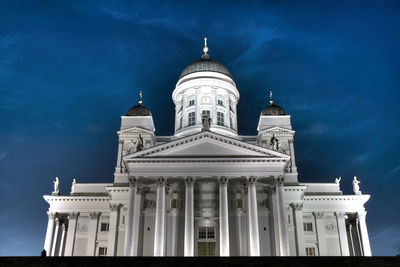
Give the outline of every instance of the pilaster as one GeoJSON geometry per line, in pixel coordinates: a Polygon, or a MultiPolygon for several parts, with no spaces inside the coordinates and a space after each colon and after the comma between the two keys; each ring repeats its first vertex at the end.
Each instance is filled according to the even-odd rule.
{"type": "Polygon", "coordinates": [[[305,256],[304,236],[303,219],[303,203],[292,203],[291,205],[294,212],[295,226],[296,240],[297,256],[305,256]]]}
{"type": "Polygon", "coordinates": [[[98,221],[100,214],[99,212],[93,212],[89,214],[89,216],[88,233],[87,253],[85,254],[88,256],[95,256],[95,249],[96,241],[98,226],[98,221]]]}
{"type": "Polygon", "coordinates": [[[348,242],[348,238],[346,230],[345,217],[346,216],[344,212],[335,212],[336,217],[337,221],[338,230],[341,253],[341,256],[349,256],[350,254],[348,242]]]}
{"type": "Polygon", "coordinates": [[[129,192],[127,210],[128,208],[127,215],[127,219],[125,231],[124,252],[125,257],[126,256],[134,256],[133,236],[135,223],[136,209],[136,199],[137,189],[138,179],[134,177],[130,177],[129,180],[130,181],[129,186],[129,192]]]}
{"type": "Polygon", "coordinates": [[[107,256],[116,256],[116,246],[118,238],[118,233],[119,217],[120,209],[122,205],[122,204],[117,203],[119,204],[110,204],[110,213],[109,228],[107,244],[107,256]]]}
{"type": "Polygon", "coordinates": [[[66,240],[65,251],[64,255],[67,256],[73,256],[73,252],[75,240],[76,229],[78,214],[80,213],[69,213],[68,216],[68,228],[66,240]]]}
{"type": "Polygon", "coordinates": [[[327,254],[327,250],[325,238],[325,231],[324,216],[325,216],[324,212],[313,212],[316,224],[317,237],[318,241],[318,246],[319,256],[326,256],[327,254]]]}
{"type": "Polygon", "coordinates": [[[358,213],[359,222],[360,226],[360,230],[362,242],[363,254],[365,256],[372,256],[369,238],[366,223],[366,212],[362,212],[364,213],[358,213]]]}

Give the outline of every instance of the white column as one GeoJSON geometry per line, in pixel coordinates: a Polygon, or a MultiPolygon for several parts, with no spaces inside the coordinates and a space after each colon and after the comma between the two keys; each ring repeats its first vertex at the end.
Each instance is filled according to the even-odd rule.
{"type": "Polygon", "coordinates": [[[107,256],[116,256],[116,246],[118,235],[119,215],[119,211],[121,206],[122,205],[118,203],[118,204],[112,203],[114,204],[110,204],[110,213],[109,228],[107,244],[107,256]]]}
{"type": "Polygon", "coordinates": [[[292,206],[294,210],[295,225],[296,231],[296,246],[298,251],[297,252],[297,256],[305,256],[304,236],[303,219],[303,211],[302,213],[303,207],[303,203],[292,203],[292,206]]]}
{"type": "Polygon", "coordinates": [[[229,256],[230,254],[229,240],[229,236],[228,203],[228,196],[227,191],[228,179],[225,177],[221,177],[219,180],[219,222],[220,236],[219,234],[220,242],[220,255],[218,256],[229,256]]]}
{"type": "Polygon", "coordinates": [[[316,225],[316,229],[318,242],[318,246],[319,256],[326,256],[328,255],[327,250],[325,236],[325,229],[324,216],[325,216],[324,212],[314,212],[315,221],[316,225]]]}
{"type": "Polygon", "coordinates": [[[134,256],[133,241],[133,236],[135,223],[136,209],[136,201],[137,187],[138,181],[135,177],[130,177],[130,184],[128,202],[127,208],[128,208],[126,225],[125,230],[124,254],[126,256],[134,256]]]}
{"type": "Polygon", "coordinates": [[[359,233],[359,229],[358,224],[359,220],[358,216],[352,216],[349,220],[351,224],[351,232],[353,241],[354,255],[355,256],[361,256],[363,255],[360,237],[359,233]]]}
{"type": "Polygon", "coordinates": [[[276,183],[277,189],[276,191],[278,199],[278,212],[279,222],[280,244],[280,256],[290,256],[289,240],[288,233],[288,224],[287,219],[286,206],[284,196],[284,177],[280,177],[276,179],[276,183]]]}
{"type": "Polygon", "coordinates": [[[61,230],[60,226],[62,225],[62,219],[60,218],[55,218],[55,223],[56,225],[54,233],[53,243],[51,252],[51,256],[58,256],[59,244],[60,234],[61,230]]]}
{"type": "Polygon", "coordinates": [[[66,237],[68,226],[67,222],[65,220],[62,224],[61,236],[60,243],[60,247],[59,251],[58,256],[64,256],[65,249],[66,237]]]}
{"type": "Polygon", "coordinates": [[[166,182],[164,178],[160,177],[157,181],[157,197],[156,210],[155,227],[154,250],[154,256],[164,256],[165,248],[164,250],[165,244],[165,200],[166,182]]]}
{"type": "Polygon", "coordinates": [[[184,256],[194,256],[194,183],[193,178],[190,177],[185,180],[186,185],[185,196],[185,225],[184,246],[184,256]]]}
{"type": "Polygon", "coordinates": [[[100,214],[99,212],[94,212],[89,214],[90,220],[89,219],[88,230],[88,239],[86,256],[95,256],[96,242],[97,233],[98,229],[98,221],[100,214]]]}
{"type": "Polygon", "coordinates": [[[366,212],[362,213],[358,213],[359,222],[360,226],[360,230],[362,242],[363,252],[365,253],[362,255],[367,256],[372,256],[369,238],[366,223],[366,212]]]}
{"type": "Polygon", "coordinates": [[[257,201],[256,190],[256,177],[251,177],[247,179],[248,189],[248,213],[249,235],[249,247],[250,251],[249,252],[250,256],[260,256],[259,234],[258,217],[257,201]]]}
{"type": "Polygon", "coordinates": [[[348,256],[350,255],[346,228],[345,219],[345,213],[343,212],[335,212],[336,217],[337,221],[338,231],[340,245],[341,251],[341,256],[348,256]]]}
{"type": "Polygon", "coordinates": [[[47,212],[48,216],[48,222],[46,234],[44,246],[45,252],[46,250],[46,255],[49,256],[51,255],[51,247],[53,239],[54,227],[55,213],[51,212],[47,212]]]}
{"type": "Polygon", "coordinates": [[[75,240],[75,236],[76,230],[77,221],[78,213],[70,213],[68,216],[68,228],[66,240],[65,251],[64,255],[67,256],[73,256],[73,252],[75,240]]]}

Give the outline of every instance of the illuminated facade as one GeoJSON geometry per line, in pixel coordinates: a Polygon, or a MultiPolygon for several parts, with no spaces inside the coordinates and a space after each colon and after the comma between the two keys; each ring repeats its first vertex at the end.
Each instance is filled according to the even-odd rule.
{"type": "Polygon", "coordinates": [[[295,159],[294,144],[294,132],[291,125],[291,117],[271,99],[269,104],[260,114],[256,136],[239,136],[237,126],[237,106],[240,96],[232,76],[226,67],[210,58],[206,44],[202,58],[189,65],[183,70],[172,94],[175,105],[175,133],[171,136],[156,136],[151,112],[142,103],[142,99],[122,117],[121,128],[118,132],[118,154],[113,183],[73,183],[70,195],[59,195],[57,178],[52,195],[43,196],[50,206],[48,212],[49,219],[44,247],[48,255],[55,256],[215,256],[292,256],[319,255],[324,256],[371,255],[364,206],[370,196],[360,193],[356,177],[353,182],[354,195],[343,195],[340,189],[340,178],[332,183],[299,183],[295,159]]]}

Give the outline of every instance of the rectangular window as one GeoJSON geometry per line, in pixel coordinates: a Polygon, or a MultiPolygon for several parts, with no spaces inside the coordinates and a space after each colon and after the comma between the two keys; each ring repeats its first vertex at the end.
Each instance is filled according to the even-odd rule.
{"type": "Polygon", "coordinates": [[[99,247],[99,256],[106,256],[107,254],[107,247],[99,247]]]}
{"type": "Polygon", "coordinates": [[[109,231],[109,223],[101,223],[101,230],[102,232],[109,231]]]}
{"type": "Polygon", "coordinates": [[[206,239],[206,232],[207,232],[205,227],[200,227],[199,229],[199,233],[198,238],[201,239],[206,239]]]}
{"type": "Polygon", "coordinates": [[[200,227],[198,233],[198,239],[203,239],[201,240],[210,239],[215,239],[215,228],[213,227],[200,227]]]}
{"type": "Polygon", "coordinates": [[[215,235],[214,228],[210,228],[210,226],[207,230],[207,238],[210,239],[215,239],[215,235]]]}
{"type": "Polygon", "coordinates": [[[309,256],[315,256],[315,248],[313,247],[307,247],[306,249],[305,247],[306,253],[306,255],[309,256]]]}
{"type": "Polygon", "coordinates": [[[305,232],[312,232],[313,230],[313,228],[312,223],[303,223],[303,227],[305,232]]]}
{"type": "Polygon", "coordinates": [[[221,112],[217,112],[217,125],[225,126],[224,125],[224,114],[221,112]]]}
{"type": "Polygon", "coordinates": [[[219,99],[218,98],[217,103],[218,105],[223,106],[223,101],[219,99]]]}
{"type": "Polygon", "coordinates": [[[195,124],[195,112],[190,112],[188,115],[188,126],[191,126],[195,124]]]}
{"type": "Polygon", "coordinates": [[[195,100],[190,100],[189,102],[189,106],[191,106],[195,105],[195,100]]]}

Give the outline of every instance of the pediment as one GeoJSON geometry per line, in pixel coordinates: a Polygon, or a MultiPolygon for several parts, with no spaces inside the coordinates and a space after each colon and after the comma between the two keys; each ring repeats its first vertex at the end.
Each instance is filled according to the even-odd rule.
{"type": "Polygon", "coordinates": [[[140,127],[134,127],[126,129],[117,132],[118,135],[121,136],[137,136],[138,134],[147,135],[153,135],[155,134],[151,131],[140,127]]]}
{"type": "Polygon", "coordinates": [[[259,132],[259,135],[264,135],[273,136],[271,135],[280,136],[294,136],[292,135],[296,132],[295,131],[288,129],[277,126],[273,127],[266,129],[262,130],[264,131],[259,132]]]}
{"type": "Polygon", "coordinates": [[[200,158],[235,157],[239,157],[243,158],[248,157],[253,157],[274,158],[286,160],[290,158],[289,156],[266,148],[240,141],[235,139],[210,132],[202,132],[189,136],[185,137],[141,151],[128,155],[123,159],[126,160],[137,158],[200,158]]]}

